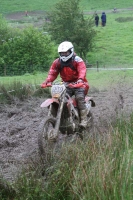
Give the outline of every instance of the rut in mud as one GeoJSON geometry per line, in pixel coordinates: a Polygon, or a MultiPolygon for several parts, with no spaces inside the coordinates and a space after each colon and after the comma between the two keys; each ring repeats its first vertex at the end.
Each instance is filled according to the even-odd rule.
{"type": "MultiPolygon", "coordinates": [[[[40,108],[40,104],[44,101],[44,98],[31,98],[24,101],[25,102],[20,101],[15,104],[7,105],[0,105],[0,165],[1,173],[5,179],[10,180],[15,177],[20,170],[22,166],[28,162],[28,157],[37,155],[38,149],[37,139],[38,133],[38,128],[41,120],[47,116],[47,110],[40,108]]],[[[90,94],[94,99],[96,103],[96,107],[92,108],[92,110],[94,121],[94,126],[93,131],[95,132],[89,134],[95,134],[99,137],[107,134],[109,124],[115,121],[116,117],[122,113],[124,113],[128,117],[132,111],[133,105],[133,90],[130,86],[120,87],[118,86],[113,88],[108,91],[94,91],[90,94]]]]}

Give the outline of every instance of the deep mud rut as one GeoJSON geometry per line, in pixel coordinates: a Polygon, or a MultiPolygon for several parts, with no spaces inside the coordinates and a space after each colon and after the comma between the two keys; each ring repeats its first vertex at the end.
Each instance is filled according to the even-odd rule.
{"type": "MultiPolygon", "coordinates": [[[[38,128],[40,123],[43,118],[47,116],[47,110],[40,108],[40,104],[43,102],[44,98],[32,98],[22,102],[18,102],[17,104],[7,105],[0,105],[0,172],[4,177],[5,179],[10,180],[14,179],[15,176],[20,170],[23,165],[27,164],[28,158],[32,155],[33,157],[37,155],[38,149],[37,139],[38,133],[38,128]]],[[[120,87],[118,86],[113,88],[108,91],[92,92],[89,96],[93,96],[96,103],[96,107],[92,108],[92,110],[94,121],[94,128],[92,133],[89,134],[93,135],[94,134],[100,137],[107,134],[109,124],[115,121],[116,117],[121,114],[121,112],[128,116],[129,116],[132,111],[133,107],[133,90],[131,86],[120,87]]]]}

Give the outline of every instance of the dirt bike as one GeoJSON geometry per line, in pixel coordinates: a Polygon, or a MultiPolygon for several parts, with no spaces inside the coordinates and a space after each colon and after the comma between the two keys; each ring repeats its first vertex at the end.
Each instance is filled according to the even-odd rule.
{"type": "MultiPolygon", "coordinates": [[[[46,150],[46,146],[47,146],[49,142],[54,142],[58,139],[59,133],[68,135],[71,134],[78,134],[82,140],[82,129],[79,125],[80,121],[80,116],[75,98],[74,97],[70,97],[68,93],[66,92],[66,88],[71,85],[64,83],[54,83],[52,84],[48,84],[43,86],[43,88],[50,87],[51,87],[51,97],[53,98],[50,98],[44,101],[41,105],[42,108],[48,107],[48,116],[44,119],[42,121],[39,127],[38,141],[39,149],[42,155],[43,154],[44,154],[46,150]]],[[[85,98],[87,113],[88,124],[86,128],[86,130],[90,127],[92,120],[91,107],[95,107],[95,103],[92,97],[86,96],[85,98]]],[[[83,82],[79,84],[75,83],[71,86],[74,88],[78,87],[82,87],[83,82]]]]}

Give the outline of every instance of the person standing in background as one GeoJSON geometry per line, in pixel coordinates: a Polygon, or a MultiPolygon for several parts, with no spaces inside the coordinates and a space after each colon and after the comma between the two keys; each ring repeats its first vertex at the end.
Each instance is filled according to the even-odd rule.
{"type": "Polygon", "coordinates": [[[102,25],[103,27],[106,26],[106,16],[105,12],[102,12],[101,19],[102,25]]]}
{"type": "Polygon", "coordinates": [[[99,17],[96,13],[95,15],[95,24],[98,28],[99,22],[99,17]]]}
{"type": "Polygon", "coordinates": [[[28,14],[28,11],[25,11],[25,15],[27,18],[28,14]]]}

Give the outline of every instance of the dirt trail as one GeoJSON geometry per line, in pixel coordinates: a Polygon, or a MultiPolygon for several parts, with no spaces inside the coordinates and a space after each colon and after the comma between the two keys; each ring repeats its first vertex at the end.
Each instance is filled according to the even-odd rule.
{"type": "MultiPolygon", "coordinates": [[[[37,139],[38,131],[38,127],[41,121],[47,114],[47,110],[41,110],[40,105],[44,99],[42,98],[38,98],[34,99],[32,98],[23,102],[19,102],[15,105],[0,105],[0,168],[2,173],[6,179],[11,180],[20,170],[23,164],[27,164],[28,157],[32,155],[35,156],[38,151],[37,139]]],[[[133,104],[132,97],[133,99],[133,90],[130,86],[120,87],[117,86],[109,91],[99,92],[94,92],[89,96],[93,96],[96,103],[96,107],[92,109],[94,120],[94,129],[98,136],[103,135],[107,133],[107,128],[110,123],[115,120],[116,116],[122,112],[125,112],[128,116],[132,112],[133,104]]]]}
{"type": "Polygon", "coordinates": [[[83,13],[85,14],[91,15],[94,14],[96,11],[97,14],[101,14],[102,12],[109,13],[119,13],[120,12],[133,10],[133,7],[129,8],[116,8],[115,12],[114,9],[106,10],[101,10],[91,11],[87,11],[83,13]]]}
{"type": "MultiPolygon", "coordinates": [[[[16,20],[16,21],[20,20],[20,21],[25,19],[29,17],[33,17],[34,19],[34,17],[43,18],[46,16],[46,11],[28,11],[28,14],[26,18],[26,13],[24,12],[16,12],[9,14],[8,14],[4,17],[8,20],[16,20]]],[[[107,10],[103,10],[89,11],[85,11],[84,14],[92,15],[96,13],[95,12],[99,14],[100,14],[104,11],[106,13],[113,13],[115,14],[116,13],[122,12],[125,11],[129,11],[133,10],[133,7],[129,8],[116,8],[116,12],[115,13],[114,12],[114,10],[113,9],[107,10]]],[[[42,22],[42,19],[39,20],[42,22]]]]}

